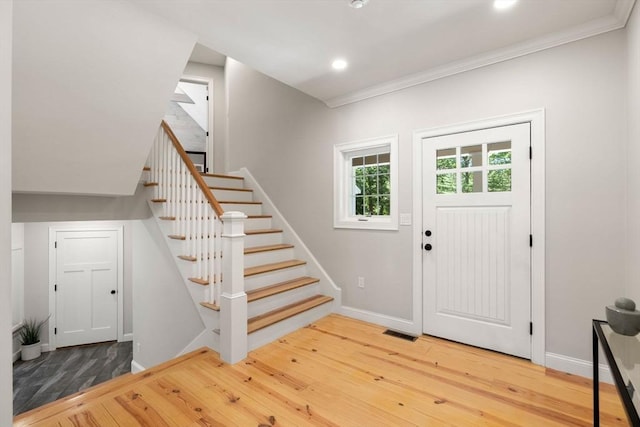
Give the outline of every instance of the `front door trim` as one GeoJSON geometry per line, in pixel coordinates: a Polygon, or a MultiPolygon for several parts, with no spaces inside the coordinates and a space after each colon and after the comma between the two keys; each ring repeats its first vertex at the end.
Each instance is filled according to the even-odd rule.
{"type": "Polygon", "coordinates": [[[117,267],[118,271],[117,278],[118,283],[117,286],[117,341],[121,342],[126,340],[124,334],[124,281],[123,258],[124,232],[123,226],[106,226],[99,226],[86,227],[78,226],[49,226],[49,312],[51,316],[48,323],[49,341],[48,351],[54,351],[57,347],[57,342],[54,330],[56,323],[56,303],[55,284],[57,275],[56,258],[56,249],[55,244],[58,232],[79,232],[102,231],[116,231],[118,240],[117,245],[117,267]]]}
{"type": "Polygon", "coordinates": [[[532,149],[531,170],[531,232],[533,236],[533,243],[531,255],[531,317],[533,325],[531,349],[531,359],[533,363],[544,366],[545,362],[545,208],[545,109],[538,109],[529,111],[473,121],[413,131],[413,236],[412,240],[413,250],[413,322],[415,333],[422,334],[423,320],[422,233],[424,228],[422,221],[423,194],[422,187],[422,146],[424,138],[453,134],[529,122],[531,126],[531,145],[532,149]]]}

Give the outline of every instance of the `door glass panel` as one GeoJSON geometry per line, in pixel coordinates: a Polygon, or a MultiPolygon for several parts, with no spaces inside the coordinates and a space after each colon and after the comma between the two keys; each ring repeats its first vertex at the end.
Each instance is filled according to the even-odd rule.
{"type": "Polygon", "coordinates": [[[455,147],[450,149],[438,150],[436,152],[436,168],[439,170],[452,169],[456,169],[456,151],[455,147]]]}
{"type": "Polygon", "coordinates": [[[477,166],[482,166],[482,145],[474,145],[476,146],[461,147],[460,166],[462,168],[477,166]]]}
{"type": "Polygon", "coordinates": [[[511,191],[511,169],[500,169],[496,170],[490,170],[488,173],[488,192],[507,192],[511,191]]]}
{"type": "Polygon", "coordinates": [[[489,165],[498,165],[511,164],[511,144],[510,140],[505,142],[493,143],[487,145],[488,159],[489,165]]]}
{"type": "Polygon", "coordinates": [[[463,172],[461,175],[461,184],[463,193],[478,193],[483,191],[482,178],[482,171],[476,171],[474,172],[463,172]]]}
{"type": "Polygon", "coordinates": [[[437,175],[436,180],[436,194],[453,194],[457,193],[456,173],[446,173],[437,175]]]}

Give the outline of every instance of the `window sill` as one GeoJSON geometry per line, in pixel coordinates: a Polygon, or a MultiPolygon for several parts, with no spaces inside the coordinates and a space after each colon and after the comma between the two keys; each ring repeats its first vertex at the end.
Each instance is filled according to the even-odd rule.
{"type": "Polygon", "coordinates": [[[398,222],[396,218],[387,219],[373,218],[361,219],[363,220],[355,219],[346,219],[334,222],[334,228],[339,229],[364,229],[375,230],[398,231],[398,222]]]}

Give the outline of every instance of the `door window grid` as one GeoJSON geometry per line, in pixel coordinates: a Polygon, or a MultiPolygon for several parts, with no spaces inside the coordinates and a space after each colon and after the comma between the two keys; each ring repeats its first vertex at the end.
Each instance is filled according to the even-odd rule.
{"type": "Polygon", "coordinates": [[[450,148],[436,151],[436,195],[467,193],[511,192],[511,157],[512,153],[510,140],[505,142],[487,143],[479,145],[450,148]]]}

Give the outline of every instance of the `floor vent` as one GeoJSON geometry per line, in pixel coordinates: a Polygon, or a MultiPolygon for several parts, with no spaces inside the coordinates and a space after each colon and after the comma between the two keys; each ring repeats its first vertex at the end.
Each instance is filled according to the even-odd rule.
{"type": "Polygon", "coordinates": [[[413,342],[417,340],[418,336],[413,336],[399,332],[391,330],[387,330],[382,333],[384,334],[392,336],[413,342]]]}

